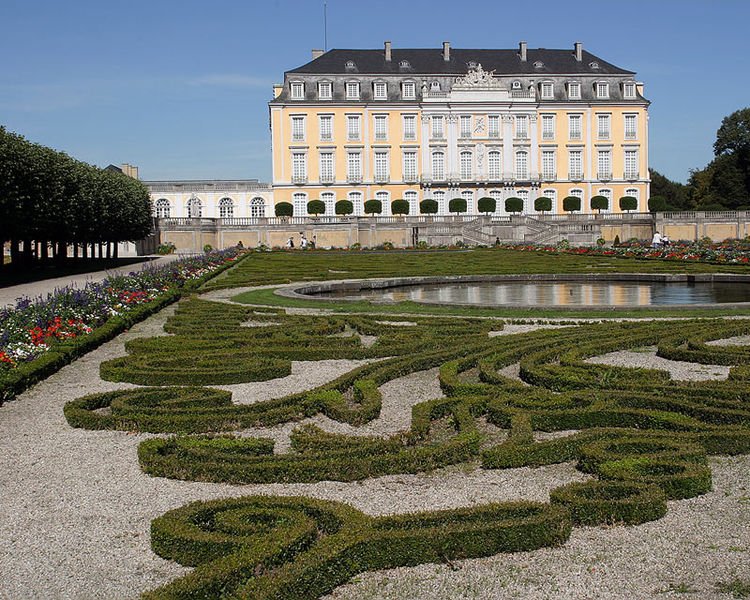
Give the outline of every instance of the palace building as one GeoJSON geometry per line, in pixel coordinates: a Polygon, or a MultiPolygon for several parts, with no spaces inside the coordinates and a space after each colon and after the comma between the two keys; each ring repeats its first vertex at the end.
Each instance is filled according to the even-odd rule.
{"type": "Polygon", "coordinates": [[[630,195],[638,199],[638,211],[646,212],[649,192],[648,165],[648,102],[634,72],[616,66],[584,50],[579,42],[570,49],[531,49],[522,41],[517,49],[454,49],[445,41],[442,48],[399,49],[386,42],[383,49],[313,51],[313,60],[284,74],[283,84],[275,85],[273,99],[269,102],[273,169],[273,203],[290,202],[296,216],[306,216],[307,201],[317,198],[325,203],[327,215],[333,215],[336,201],[346,199],[353,202],[355,215],[362,215],[364,200],[381,199],[386,217],[393,199],[408,200],[411,215],[418,214],[420,200],[436,199],[440,214],[447,214],[449,200],[458,197],[466,199],[469,213],[477,214],[477,199],[487,196],[497,199],[496,215],[505,215],[505,198],[522,198],[525,213],[534,214],[534,200],[541,195],[552,199],[553,212],[562,213],[563,197],[580,196],[583,212],[591,212],[590,199],[595,195],[609,198],[609,212],[619,212],[619,198],[630,195]]]}

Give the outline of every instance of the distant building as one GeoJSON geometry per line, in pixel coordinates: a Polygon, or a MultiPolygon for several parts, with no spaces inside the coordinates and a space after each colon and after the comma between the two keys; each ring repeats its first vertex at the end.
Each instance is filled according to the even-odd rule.
{"type": "Polygon", "coordinates": [[[120,167],[110,164],[103,170],[118,172],[126,175],[130,177],[135,179],[139,179],[138,167],[127,163],[123,163],[120,167]]]}
{"type": "Polygon", "coordinates": [[[636,196],[640,211],[645,211],[649,188],[648,171],[648,105],[634,72],[616,66],[584,50],[579,42],[571,49],[531,49],[522,41],[517,49],[452,49],[447,41],[441,49],[395,49],[386,41],[383,49],[313,51],[313,61],[285,73],[283,83],[274,86],[274,98],[269,103],[272,140],[274,202],[292,202],[295,216],[305,216],[307,201],[320,198],[326,205],[326,215],[333,215],[336,200],[352,200],[356,215],[363,214],[363,201],[373,198],[382,200],[384,216],[390,214],[390,201],[401,198],[409,202],[411,214],[417,214],[420,200],[436,199],[440,214],[447,214],[449,199],[464,197],[471,213],[477,213],[477,200],[486,195],[497,199],[497,215],[505,215],[504,200],[512,196],[523,199],[523,213],[534,213],[534,199],[543,195],[552,198],[553,212],[562,212],[563,197],[580,196],[584,212],[590,212],[590,198],[599,195],[609,198],[609,211],[619,212],[619,197],[636,196]]]}

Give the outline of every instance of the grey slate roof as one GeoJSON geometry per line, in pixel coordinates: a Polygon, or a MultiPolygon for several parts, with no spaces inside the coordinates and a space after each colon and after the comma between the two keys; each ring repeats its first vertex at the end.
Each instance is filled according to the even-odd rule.
{"type": "Polygon", "coordinates": [[[450,61],[443,60],[442,49],[403,49],[393,48],[391,61],[386,63],[383,49],[332,49],[310,62],[288,72],[303,74],[348,74],[354,72],[344,68],[347,61],[354,61],[357,73],[391,75],[407,74],[464,75],[470,61],[480,63],[485,71],[496,70],[496,75],[557,74],[586,75],[634,75],[633,71],[626,70],[607,62],[585,50],[582,54],[582,61],[577,62],[572,49],[528,49],[526,62],[521,60],[517,49],[472,49],[450,48],[450,61]],[[401,69],[398,64],[405,59],[412,66],[407,70],[401,69]],[[541,69],[533,66],[537,60],[545,64],[541,69]],[[596,70],[588,65],[595,61],[600,65],[596,70]]]}

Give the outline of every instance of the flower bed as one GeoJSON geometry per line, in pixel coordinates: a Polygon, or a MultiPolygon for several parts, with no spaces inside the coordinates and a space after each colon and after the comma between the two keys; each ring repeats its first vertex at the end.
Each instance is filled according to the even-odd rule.
{"type": "Polygon", "coordinates": [[[529,243],[519,244],[500,244],[495,247],[517,251],[528,251],[558,254],[570,254],[592,256],[605,256],[623,258],[653,259],[681,261],[704,262],[726,264],[745,264],[750,263],[750,243],[743,240],[729,240],[719,243],[676,241],[666,247],[654,248],[647,242],[636,240],[612,247],[598,246],[594,247],[590,246],[573,247],[563,242],[556,245],[541,245],[529,243]]]}
{"type": "Polygon", "coordinates": [[[67,287],[56,289],[45,297],[20,299],[14,308],[0,308],[0,404],[55,370],[178,298],[183,291],[193,289],[231,265],[245,253],[240,249],[232,248],[199,256],[180,259],[163,266],[151,267],[124,275],[113,275],[101,281],[87,283],[84,288],[67,287]]]}

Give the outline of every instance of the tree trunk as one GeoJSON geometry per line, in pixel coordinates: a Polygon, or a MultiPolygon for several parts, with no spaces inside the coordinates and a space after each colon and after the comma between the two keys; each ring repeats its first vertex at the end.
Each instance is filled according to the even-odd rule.
{"type": "Polygon", "coordinates": [[[82,242],[84,243],[81,243],[81,255],[83,259],[88,259],[88,246],[86,242],[82,242]]]}
{"type": "Polygon", "coordinates": [[[114,242],[113,245],[113,258],[117,259],[118,258],[119,250],[119,244],[118,242],[114,242]]]}
{"type": "Polygon", "coordinates": [[[44,262],[48,261],[49,257],[49,241],[45,240],[41,242],[41,260],[44,262]]]}
{"type": "Polygon", "coordinates": [[[111,260],[112,244],[111,242],[107,242],[106,247],[106,258],[111,260]]]}
{"type": "Polygon", "coordinates": [[[74,242],[72,246],[73,250],[73,258],[76,259],[79,257],[79,244],[76,242],[74,242]]]}

